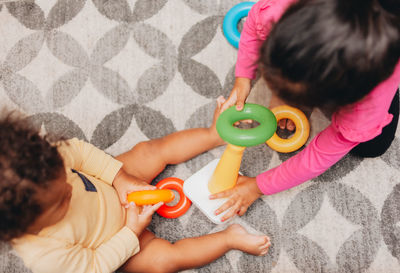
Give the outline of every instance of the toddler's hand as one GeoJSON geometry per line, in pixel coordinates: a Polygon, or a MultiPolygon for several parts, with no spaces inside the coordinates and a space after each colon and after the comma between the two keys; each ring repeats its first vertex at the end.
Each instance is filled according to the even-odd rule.
{"type": "Polygon", "coordinates": [[[221,112],[232,106],[236,103],[236,108],[238,111],[242,110],[245,102],[250,92],[251,86],[251,79],[247,78],[242,78],[238,77],[235,81],[234,85],[228,98],[222,106],[221,108],[221,112]]]}
{"type": "Polygon", "coordinates": [[[132,192],[136,191],[151,190],[157,189],[156,187],[145,182],[127,173],[121,168],[117,175],[116,176],[113,182],[113,185],[117,192],[118,193],[121,204],[125,206],[127,205],[127,195],[132,192]]]}
{"type": "Polygon", "coordinates": [[[262,193],[258,187],[256,181],[256,177],[250,178],[252,177],[239,176],[237,184],[234,188],[218,193],[211,195],[210,199],[226,198],[224,197],[230,198],[222,206],[215,211],[215,214],[218,215],[227,210],[229,210],[221,219],[221,221],[225,221],[235,216],[236,214],[240,216],[244,215],[250,205],[262,195],[262,193]]]}
{"type": "Polygon", "coordinates": [[[215,109],[212,123],[209,129],[211,133],[211,138],[216,140],[216,143],[219,145],[224,145],[225,143],[225,141],[221,139],[221,138],[218,133],[216,127],[216,123],[218,118],[222,111],[221,112],[221,108],[224,102],[226,101],[224,97],[223,96],[219,96],[216,101],[217,103],[217,105],[215,109]]]}
{"type": "Polygon", "coordinates": [[[163,202],[160,202],[154,205],[151,205],[143,206],[141,213],[138,206],[136,206],[134,202],[131,202],[127,210],[126,226],[129,228],[139,237],[140,235],[146,227],[150,224],[152,217],[152,216],[163,204],[163,202]]]}

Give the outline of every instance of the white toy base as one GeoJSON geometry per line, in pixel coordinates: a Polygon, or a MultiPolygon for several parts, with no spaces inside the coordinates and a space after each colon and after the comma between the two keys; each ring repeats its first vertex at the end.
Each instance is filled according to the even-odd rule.
{"type": "Polygon", "coordinates": [[[197,172],[190,177],[184,182],[183,189],[186,196],[215,224],[219,224],[223,223],[220,219],[227,211],[224,212],[219,215],[215,215],[215,210],[224,204],[228,199],[224,198],[212,200],[209,199],[210,193],[208,189],[208,183],[220,159],[215,159],[209,163],[197,172]]]}

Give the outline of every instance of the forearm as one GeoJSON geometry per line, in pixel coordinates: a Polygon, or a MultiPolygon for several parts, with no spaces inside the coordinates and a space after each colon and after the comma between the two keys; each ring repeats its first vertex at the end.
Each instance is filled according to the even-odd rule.
{"type": "Polygon", "coordinates": [[[138,238],[130,228],[124,227],[108,241],[99,246],[93,253],[93,257],[94,261],[93,265],[100,271],[106,269],[109,269],[104,272],[112,272],[118,269],[129,258],[135,254],[140,250],[139,242],[138,238]]]}
{"type": "Polygon", "coordinates": [[[235,76],[238,77],[253,79],[255,78],[258,65],[259,51],[262,44],[264,40],[259,39],[256,28],[256,17],[255,12],[258,8],[256,3],[250,11],[246,20],[244,24],[239,43],[239,45],[236,65],[235,68],[235,76]]]}
{"type": "Polygon", "coordinates": [[[267,195],[274,194],[289,189],[305,182],[323,173],[342,158],[354,147],[359,143],[346,140],[339,134],[335,130],[332,126],[330,126],[315,137],[307,147],[302,151],[277,167],[261,174],[257,176],[257,183],[262,192],[267,195]]]}
{"type": "Polygon", "coordinates": [[[96,248],[89,248],[79,244],[71,244],[64,241],[46,237],[42,237],[39,241],[32,240],[32,242],[28,243],[14,245],[15,249],[24,260],[25,265],[34,272],[48,273],[61,272],[88,273],[88,272],[105,273],[115,272],[126,260],[139,251],[139,241],[136,235],[128,228],[124,227],[107,241],[101,244],[96,248]]]}

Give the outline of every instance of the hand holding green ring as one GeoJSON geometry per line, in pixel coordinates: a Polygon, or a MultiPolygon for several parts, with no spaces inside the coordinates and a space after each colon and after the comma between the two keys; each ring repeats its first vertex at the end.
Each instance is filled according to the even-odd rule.
{"type": "Polygon", "coordinates": [[[268,109],[258,104],[246,103],[242,111],[237,111],[235,107],[233,106],[224,111],[217,120],[216,127],[219,134],[222,139],[231,144],[238,146],[246,147],[255,146],[265,142],[274,135],[277,127],[277,121],[275,115],[268,109]],[[234,126],[233,124],[241,120],[254,120],[261,124],[255,128],[247,129],[241,129],[234,126]]]}

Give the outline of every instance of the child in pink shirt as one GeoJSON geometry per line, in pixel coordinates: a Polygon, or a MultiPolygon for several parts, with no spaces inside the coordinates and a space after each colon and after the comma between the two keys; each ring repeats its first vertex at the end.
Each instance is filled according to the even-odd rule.
{"type": "MultiPolygon", "coordinates": [[[[321,174],[350,152],[358,156],[373,157],[381,155],[388,149],[395,135],[399,112],[399,94],[397,90],[400,82],[400,6],[397,1],[385,0],[373,0],[359,1],[337,0],[333,1],[325,0],[261,0],[252,7],[243,28],[240,41],[236,67],[236,80],[230,96],[223,106],[223,110],[236,103],[236,109],[241,110],[250,90],[251,79],[255,78],[257,67],[261,65],[261,73],[270,89],[285,101],[308,106],[318,106],[331,105],[337,109],[332,118],[332,123],[315,137],[303,150],[280,165],[255,177],[239,177],[236,188],[210,196],[212,199],[226,197],[231,199],[217,210],[216,215],[230,209],[221,220],[225,220],[237,214],[243,215],[251,204],[263,194],[270,195],[296,186],[321,174]]],[[[282,127],[295,129],[288,123],[282,127]]]]}

